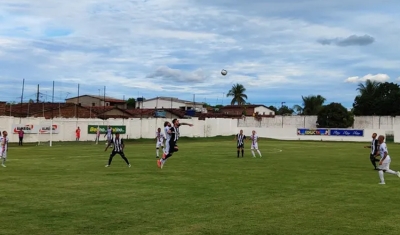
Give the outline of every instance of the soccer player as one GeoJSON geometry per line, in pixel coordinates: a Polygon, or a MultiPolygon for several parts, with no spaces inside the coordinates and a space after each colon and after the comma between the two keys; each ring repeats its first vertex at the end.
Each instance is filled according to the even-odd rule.
{"type": "Polygon", "coordinates": [[[378,152],[379,146],[378,139],[375,137],[377,137],[377,133],[373,133],[372,135],[372,139],[371,144],[370,146],[364,146],[364,148],[369,148],[371,149],[370,156],[370,160],[372,164],[373,165],[375,170],[378,170],[376,163],[380,161],[376,158],[378,152]]]}
{"type": "Polygon", "coordinates": [[[106,152],[107,150],[111,144],[112,141],[113,143],[113,149],[111,153],[109,158],[108,163],[105,167],[109,167],[110,166],[114,156],[117,154],[119,154],[129,167],[131,167],[131,165],[126,157],[124,153],[124,142],[122,138],[120,138],[120,134],[116,132],[115,137],[115,138],[109,142],[105,150],[106,152]]]}
{"type": "MultiPolygon", "coordinates": [[[[157,163],[158,167],[162,169],[164,165],[168,158],[172,156],[173,153],[179,151],[177,143],[180,135],[179,128],[182,125],[187,125],[191,127],[193,126],[192,124],[184,123],[180,123],[178,119],[173,119],[172,122],[172,126],[168,128],[167,132],[169,136],[167,136],[168,145],[167,143],[165,149],[162,159],[158,160],[157,159],[157,163]]],[[[167,123],[168,122],[164,123],[167,124],[167,123]]]]}
{"type": "Polygon", "coordinates": [[[238,159],[241,151],[241,153],[242,159],[244,156],[244,141],[246,140],[246,136],[243,134],[243,130],[240,130],[240,133],[235,136],[235,140],[237,141],[237,157],[238,159]]]}
{"type": "Polygon", "coordinates": [[[170,127],[171,129],[171,123],[167,121],[165,122],[164,123],[164,130],[165,140],[166,138],[165,144],[164,153],[167,154],[166,151],[167,147],[168,148],[171,135],[170,134],[169,132],[168,134],[170,127]]]}
{"type": "Polygon", "coordinates": [[[17,145],[22,146],[23,144],[24,132],[21,128],[18,132],[19,140],[19,144],[17,145]]]}
{"type": "Polygon", "coordinates": [[[256,157],[254,150],[256,150],[260,157],[261,159],[262,155],[259,149],[258,148],[258,138],[259,138],[254,129],[252,132],[252,135],[250,137],[251,142],[252,140],[251,151],[254,158],[256,157]]]}
{"type": "Polygon", "coordinates": [[[107,144],[110,144],[112,142],[113,132],[112,134],[112,129],[109,125],[107,128],[107,131],[104,137],[107,137],[107,144]]]}
{"type": "Polygon", "coordinates": [[[164,151],[164,140],[165,136],[164,135],[161,131],[161,127],[160,129],[159,127],[156,133],[156,158],[159,158],[159,148],[162,147],[163,149],[163,153],[164,151]]]}
{"type": "Polygon", "coordinates": [[[379,144],[380,144],[379,149],[379,153],[381,157],[379,164],[379,171],[380,183],[378,184],[385,184],[384,176],[384,172],[387,173],[391,174],[396,175],[399,177],[400,177],[400,172],[398,171],[396,172],[390,169],[391,158],[390,157],[388,153],[387,145],[384,142],[385,137],[382,135],[381,134],[378,138],[379,144]]]}
{"type": "Polygon", "coordinates": [[[8,135],[7,131],[3,131],[3,135],[4,136],[0,137],[0,159],[2,159],[2,163],[1,165],[2,167],[6,167],[5,163],[7,158],[8,146],[9,138],[7,137],[8,135]]]}

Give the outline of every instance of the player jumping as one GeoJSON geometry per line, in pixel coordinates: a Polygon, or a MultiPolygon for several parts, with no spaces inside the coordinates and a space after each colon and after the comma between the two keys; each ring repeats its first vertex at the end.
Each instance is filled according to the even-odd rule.
{"type": "Polygon", "coordinates": [[[3,131],[3,136],[0,137],[0,159],[2,159],[2,163],[1,165],[2,167],[6,167],[5,163],[7,158],[8,146],[9,138],[7,137],[8,135],[7,131],[3,131]]]}
{"type": "Polygon", "coordinates": [[[258,138],[259,138],[255,131],[253,129],[252,134],[250,137],[250,141],[252,141],[251,147],[251,151],[254,158],[256,158],[256,156],[254,150],[256,150],[260,157],[261,158],[262,156],[260,150],[258,148],[258,138]]]}
{"type": "Polygon", "coordinates": [[[162,147],[164,153],[164,140],[165,138],[164,133],[161,132],[161,128],[158,128],[157,132],[156,133],[156,158],[159,158],[159,148],[162,147]]]}
{"type": "MultiPolygon", "coordinates": [[[[192,124],[184,123],[179,123],[179,120],[173,118],[172,122],[172,126],[168,128],[167,135],[168,133],[167,140],[168,144],[166,144],[165,151],[163,155],[161,160],[157,160],[157,164],[159,168],[163,169],[163,166],[169,157],[171,157],[173,153],[179,151],[177,143],[180,135],[179,128],[182,125],[188,125],[192,127],[193,126],[192,124]]],[[[167,122],[164,124],[168,124],[167,122]]]]}

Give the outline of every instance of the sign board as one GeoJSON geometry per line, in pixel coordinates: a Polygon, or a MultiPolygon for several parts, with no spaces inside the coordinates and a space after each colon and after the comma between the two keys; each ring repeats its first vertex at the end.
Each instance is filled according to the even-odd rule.
{"type": "MultiPolygon", "coordinates": [[[[99,126],[100,130],[100,134],[106,134],[107,132],[108,125],[88,125],[88,134],[95,134],[97,133],[97,129],[99,126]]],[[[112,127],[113,134],[119,133],[120,134],[126,134],[126,126],[118,126],[110,125],[111,129],[112,127]]]]}
{"type": "Polygon", "coordinates": [[[333,136],[348,136],[359,137],[363,137],[364,135],[364,130],[356,129],[330,129],[330,135],[333,136]]]}
{"type": "Polygon", "coordinates": [[[13,127],[13,134],[18,134],[20,130],[23,130],[25,134],[39,134],[37,133],[44,134],[50,134],[50,130],[52,129],[53,130],[52,133],[54,134],[58,134],[59,132],[59,127],[57,124],[53,124],[52,128],[51,129],[51,124],[47,125],[41,125],[21,124],[13,124],[12,129],[13,127]]]}
{"type": "Polygon", "coordinates": [[[297,131],[297,135],[329,135],[329,130],[327,129],[312,129],[302,128],[298,128],[297,131]]]}

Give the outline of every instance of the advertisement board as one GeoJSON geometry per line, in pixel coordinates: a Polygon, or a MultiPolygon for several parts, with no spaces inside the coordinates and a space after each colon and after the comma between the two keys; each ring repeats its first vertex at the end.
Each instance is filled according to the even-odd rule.
{"type": "Polygon", "coordinates": [[[297,131],[297,135],[329,135],[329,130],[327,129],[320,129],[318,128],[314,129],[302,128],[298,128],[297,131]]]}
{"type": "Polygon", "coordinates": [[[328,133],[332,136],[348,136],[363,137],[364,135],[364,130],[358,129],[330,129],[330,133],[328,133]]]}
{"type": "MultiPolygon", "coordinates": [[[[97,129],[99,126],[100,130],[100,134],[106,134],[107,132],[108,125],[88,125],[88,134],[95,134],[97,133],[97,129]]],[[[111,129],[112,127],[113,134],[117,133],[122,134],[126,134],[126,126],[119,126],[110,125],[111,129]]]]}
{"type": "MultiPolygon", "coordinates": [[[[24,134],[39,134],[37,133],[44,134],[50,134],[51,125],[41,125],[23,124],[13,124],[12,129],[13,127],[13,134],[18,134],[20,130],[24,130],[24,134]]],[[[57,124],[53,124],[52,128],[53,132],[51,133],[55,134],[58,134],[59,132],[59,127],[57,124]]]]}

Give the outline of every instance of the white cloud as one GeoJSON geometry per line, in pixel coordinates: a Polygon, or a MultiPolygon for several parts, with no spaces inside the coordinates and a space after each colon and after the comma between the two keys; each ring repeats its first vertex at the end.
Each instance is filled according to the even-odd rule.
{"type": "Polygon", "coordinates": [[[368,74],[362,77],[355,76],[347,78],[345,81],[346,82],[351,83],[355,83],[364,82],[368,80],[373,81],[382,82],[386,82],[391,78],[386,74],[378,74],[374,75],[370,74],[368,74]]]}
{"type": "MultiPolygon", "coordinates": [[[[233,0],[226,4],[226,0],[183,1],[175,0],[155,0],[149,1],[129,0],[115,0],[111,3],[107,0],[82,0],[78,2],[43,0],[39,1],[19,0],[1,0],[0,5],[0,70],[7,79],[1,82],[13,86],[13,79],[27,78],[27,92],[34,93],[36,84],[40,83],[44,90],[50,87],[54,79],[59,93],[75,92],[77,83],[81,83],[81,93],[97,93],[103,86],[107,86],[107,94],[117,97],[142,94],[149,98],[161,92],[168,96],[180,91],[182,99],[195,93],[211,96],[224,93],[235,83],[243,83],[247,89],[249,98],[260,97],[266,101],[281,100],[285,97],[297,96],[300,103],[302,92],[300,88],[325,92],[322,88],[336,84],[340,88],[344,74],[363,74],[380,71],[388,76],[395,76],[400,50],[396,47],[399,34],[392,23],[399,21],[399,15],[377,10],[373,1],[363,1],[363,9],[370,13],[348,14],[348,9],[359,5],[362,0],[353,0],[328,2],[310,1],[303,3],[292,0],[283,1],[273,0],[268,2],[268,8],[262,0],[248,2],[233,0]],[[352,35],[367,35],[373,35],[376,40],[373,44],[363,47],[324,47],[316,42],[321,38],[346,38],[352,35]],[[385,24],[368,24],[366,20],[380,15],[386,15],[378,19],[385,24]],[[228,70],[228,76],[222,77],[219,72],[223,68],[228,70]],[[329,17],[337,19],[339,15],[343,21],[330,21],[329,17]],[[322,13],[326,21],[320,21],[322,13]],[[264,94],[268,88],[268,97],[264,94]]],[[[14,93],[7,90],[0,95],[0,100],[14,99],[14,93]]],[[[379,75],[370,75],[371,79],[386,79],[379,75]]],[[[355,82],[363,80],[366,76],[351,78],[355,82]]],[[[395,5],[386,4],[387,9],[395,9],[395,5]]]]}

